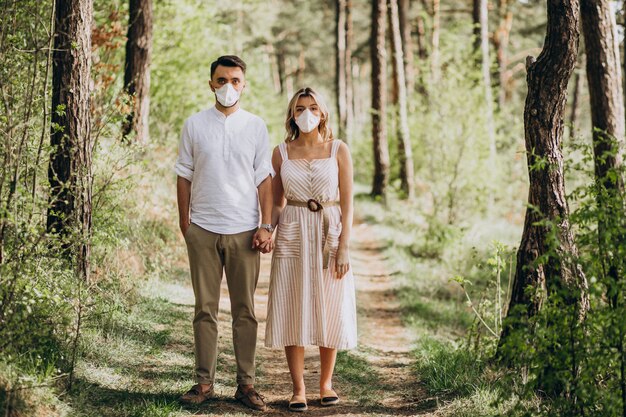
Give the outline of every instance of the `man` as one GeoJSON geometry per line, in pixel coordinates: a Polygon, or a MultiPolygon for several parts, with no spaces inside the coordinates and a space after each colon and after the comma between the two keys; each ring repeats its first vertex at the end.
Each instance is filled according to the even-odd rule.
{"type": "Polygon", "coordinates": [[[190,116],[184,124],[175,170],[177,174],[177,193],[180,227],[187,245],[195,303],[194,327],[196,384],[181,397],[182,401],[198,404],[215,396],[213,387],[216,368],[218,331],[217,317],[222,273],[225,272],[230,295],[233,339],[237,368],[237,389],[234,397],[252,409],[265,410],[267,405],[254,388],[255,376],[255,353],[257,333],[257,322],[254,309],[254,297],[260,266],[259,251],[268,252],[272,246],[271,236],[273,229],[271,224],[272,194],[269,137],[266,126],[262,119],[240,108],[239,99],[245,87],[245,64],[238,56],[222,56],[212,63],[210,87],[216,96],[215,106],[190,116]],[[259,227],[259,204],[261,208],[261,226],[259,227]]]}

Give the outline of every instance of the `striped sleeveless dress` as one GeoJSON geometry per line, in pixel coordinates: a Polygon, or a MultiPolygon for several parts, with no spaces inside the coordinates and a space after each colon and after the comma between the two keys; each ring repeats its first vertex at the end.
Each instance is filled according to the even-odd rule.
{"type": "MultiPolygon", "coordinates": [[[[323,211],[313,212],[305,207],[286,205],[282,211],[279,219],[271,268],[265,343],[265,347],[303,346],[312,345],[340,349],[354,348],[357,342],[355,286],[351,267],[342,279],[335,278],[331,272],[335,270],[335,260],[341,229],[341,211],[339,205],[325,207],[330,220],[327,241],[330,251],[328,268],[324,270],[322,249],[323,235],[323,211]]],[[[286,200],[306,201],[312,198],[322,202],[338,200],[338,163],[336,157],[340,142],[334,139],[330,158],[308,160],[288,158],[286,142],[278,145],[282,158],[280,173],[286,200]]]]}

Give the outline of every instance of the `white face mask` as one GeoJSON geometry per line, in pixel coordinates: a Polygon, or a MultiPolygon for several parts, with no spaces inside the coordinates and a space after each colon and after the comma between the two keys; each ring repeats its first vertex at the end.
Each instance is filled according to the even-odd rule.
{"type": "Polygon", "coordinates": [[[215,95],[216,93],[217,100],[222,106],[227,107],[231,107],[236,104],[239,100],[240,96],[240,92],[235,89],[230,83],[226,83],[221,87],[215,90],[215,95]]]}
{"type": "Polygon", "coordinates": [[[320,121],[320,117],[313,114],[309,109],[305,109],[295,120],[295,121],[301,132],[308,133],[314,130],[318,125],[320,121]]]}

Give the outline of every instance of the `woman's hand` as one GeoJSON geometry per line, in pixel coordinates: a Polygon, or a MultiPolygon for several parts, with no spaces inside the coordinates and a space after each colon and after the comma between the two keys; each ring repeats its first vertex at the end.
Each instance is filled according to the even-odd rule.
{"type": "Polygon", "coordinates": [[[337,279],[343,278],[348,271],[350,267],[349,260],[349,251],[348,247],[343,246],[339,246],[336,256],[335,263],[335,270],[337,279]]]}

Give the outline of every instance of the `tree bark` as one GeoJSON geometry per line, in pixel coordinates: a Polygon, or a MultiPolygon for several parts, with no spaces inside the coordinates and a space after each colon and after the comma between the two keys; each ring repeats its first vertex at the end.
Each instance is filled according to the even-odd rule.
{"type": "Polygon", "coordinates": [[[500,22],[498,27],[494,33],[493,40],[496,50],[496,58],[498,67],[499,83],[499,89],[498,100],[499,108],[503,108],[510,94],[509,89],[509,73],[506,69],[508,62],[508,46],[510,37],[510,33],[512,28],[513,14],[511,10],[511,0],[499,0],[499,12],[500,22]]]}
{"type": "Polygon", "coordinates": [[[352,0],[346,0],[346,10],[345,33],[346,40],[345,57],[346,87],[346,133],[343,139],[349,144],[352,140],[354,128],[354,89],[352,72],[353,68],[352,57],[352,51],[354,46],[353,31],[352,6],[352,0]]]}
{"type": "Polygon", "coordinates": [[[608,0],[581,0],[582,25],[586,49],[586,66],[593,130],[593,138],[595,173],[596,179],[608,188],[624,187],[621,180],[614,183],[607,181],[607,172],[619,168],[622,164],[622,153],[624,149],[625,123],[625,117],[622,84],[621,63],[619,53],[619,44],[615,19],[608,0]]]}
{"type": "MultiPolygon", "coordinates": [[[[425,60],[428,56],[428,53],[426,45],[426,33],[423,14],[419,13],[417,17],[416,24],[416,36],[417,42],[418,56],[421,60],[425,60]]],[[[427,12],[426,1],[422,0],[424,11],[427,12]]]]}
{"type": "Polygon", "coordinates": [[[561,289],[566,290],[565,304],[573,306],[579,317],[583,318],[590,305],[586,278],[581,268],[576,262],[577,250],[569,224],[569,210],[565,195],[562,147],[563,127],[563,117],[567,95],[567,85],[576,64],[579,32],[579,0],[547,0],[548,19],[547,32],[543,49],[536,61],[531,57],[527,57],[527,77],[528,91],[524,111],[525,141],[530,184],[527,208],[522,238],[517,254],[517,264],[508,311],[498,348],[498,356],[503,354],[503,347],[514,330],[527,330],[524,319],[534,316],[541,310],[544,299],[543,294],[550,295],[561,289]],[[551,253],[550,244],[556,245],[551,253]],[[528,287],[535,289],[529,292],[528,287]]]}
{"type": "Polygon", "coordinates": [[[394,64],[393,66],[394,74],[393,78],[397,95],[394,103],[397,114],[398,155],[400,168],[401,189],[410,200],[414,197],[414,169],[407,111],[407,84],[405,79],[402,40],[400,30],[398,0],[388,0],[391,27],[393,60],[394,64]]]}
{"type": "Polygon", "coordinates": [[[152,7],[152,0],[129,0],[129,21],[126,48],[126,55],[124,79],[125,90],[132,100],[131,112],[127,116],[124,122],[122,132],[125,139],[132,133],[136,134],[136,142],[146,143],[149,137],[148,120],[149,112],[150,68],[152,48],[152,28],[153,24],[152,7]]]}
{"type": "Polygon", "coordinates": [[[335,41],[336,49],[336,74],[335,76],[336,84],[337,112],[338,116],[338,138],[345,138],[347,120],[346,77],[346,0],[336,0],[336,28],[335,33],[336,37],[335,41]]]}
{"type": "Polygon", "coordinates": [[[408,20],[410,9],[410,4],[409,0],[398,0],[399,25],[400,27],[401,43],[403,47],[403,59],[405,76],[406,82],[407,96],[411,95],[415,89],[415,80],[416,76],[414,62],[414,49],[413,40],[411,34],[411,27],[408,20]]]}
{"type": "MultiPolygon", "coordinates": [[[[485,100],[486,126],[489,150],[489,161],[488,168],[491,176],[495,175],[496,163],[496,143],[493,96],[492,91],[489,46],[488,15],[488,5],[487,0],[474,0],[473,4],[474,34],[475,37],[474,42],[475,51],[480,53],[479,58],[481,68],[484,96],[485,100]]],[[[487,209],[490,210],[493,205],[494,195],[494,190],[490,189],[488,193],[487,209]]]]}
{"type": "Polygon", "coordinates": [[[92,192],[92,144],[90,128],[90,91],[89,86],[91,66],[91,27],[93,8],[91,0],[56,0],[54,53],[52,69],[51,156],[48,173],[50,188],[50,202],[47,215],[47,230],[61,237],[67,258],[75,263],[78,274],[89,281],[90,240],[92,220],[91,206],[92,192]]]}
{"type": "Polygon", "coordinates": [[[439,47],[440,33],[440,0],[432,0],[432,12],[433,20],[432,27],[431,50],[431,75],[433,82],[439,81],[440,77],[439,47]]]}
{"type": "Polygon", "coordinates": [[[570,133],[569,138],[571,142],[574,138],[577,132],[578,121],[580,117],[580,97],[582,93],[584,78],[581,73],[584,69],[580,68],[575,72],[574,83],[574,89],[572,95],[572,101],[570,119],[570,133]]]}
{"type": "Polygon", "coordinates": [[[372,19],[370,45],[372,68],[372,129],[373,139],[374,173],[372,195],[385,198],[387,190],[389,171],[389,157],[386,130],[386,53],[385,46],[386,0],[372,0],[372,19]]]}

